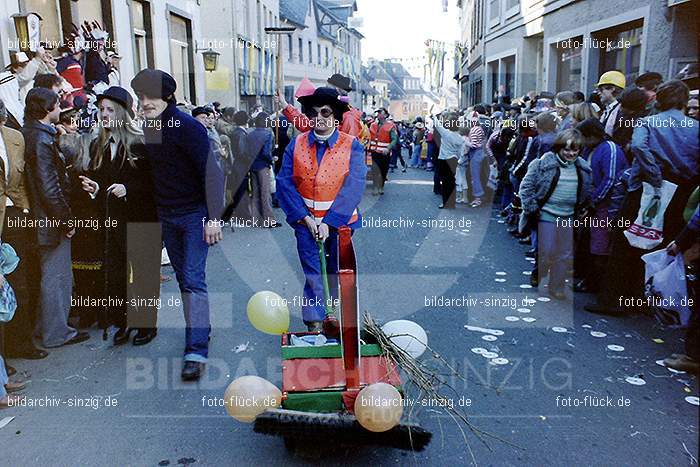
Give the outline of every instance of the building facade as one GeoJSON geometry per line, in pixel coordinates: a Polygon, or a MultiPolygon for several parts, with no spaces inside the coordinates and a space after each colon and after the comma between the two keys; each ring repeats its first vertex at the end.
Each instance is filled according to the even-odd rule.
{"type": "Polygon", "coordinates": [[[520,96],[532,91],[580,90],[587,94],[593,91],[598,78],[603,72],[615,69],[624,72],[629,84],[640,74],[647,71],[659,72],[667,79],[674,76],[684,65],[697,61],[697,25],[694,19],[696,14],[690,1],[622,0],[462,0],[462,35],[467,51],[460,70],[461,105],[472,105],[478,102],[495,102],[504,98],[520,96]]]}
{"type": "Polygon", "coordinates": [[[389,112],[395,121],[412,121],[419,116],[425,117],[429,113],[431,108],[436,112],[445,107],[445,101],[436,94],[424,89],[423,79],[410,74],[400,61],[388,59],[380,60],[369,58],[366,70],[367,87],[371,90],[363,108],[369,114],[381,107],[387,108],[389,112]]]}
{"type": "Polygon", "coordinates": [[[483,101],[483,79],[484,71],[483,58],[484,8],[485,0],[459,0],[458,5],[460,9],[459,21],[461,34],[458,46],[459,58],[458,73],[457,77],[459,97],[458,99],[460,107],[464,108],[479,103],[483,101]]]}
{"type": "Polygon", "coordinates": [[[195,104],[205,102],[205,79],[202,55],[195,51],[202,33],[199,0],[58,0],[54,1],[38,0],[0,1],[0,61],[4,65],[9,62],[9,50],[16,50],[16,34],[11,14],[34,12],[41,16],[41,40],[57,47],[70,32],[72,24],[79,25],[84,21],[98,21],[110,35],[107,46],[117,51],[122,57],[120,68],[122,86],[129,88],[130,81],[139,70],[148,67],[158,68],[170,72],[179,84],[176,94],[178,101],[185,101],[195,104]]]}
{"type": "Polygon", "coordinates": [[[276,64],[281,36],[266,34],[265,27],[276,27],[280,26],[279,11],[279,2],[275,0],[230,0],[222,2],[205,2],[203,17],[217,18],[217,22],[221,22],[216,10],[224,4],[230,4],[231,16],[224,16],[230,24],[231,35],[221,37],[230,41],[225,50],[227,56],[221,57],[223,66],[220,72],[221,77],[214,82],[212,78],[208,84],[212,97],[218,92],[233,97],[237,103],[223,101],[240,109],[248,111],[259,105],[269,111],[273,108],[273,96],[276,88],[277,74],[276,64]],[[219,89],[224,81],[228,81],[230,91],[219,89]]]}
{"type": "Polygon", "coordinates": [[[356,29],[350,26],[352,17],[357,8],[355,1],[319,0],[279,0],[280,17],[282,26],[295,27],[296,31],[292,35],[284,36],[283,51],[284,85],[285,98],[289,102],[294,102],[294,94],[302,79],[307,78],[316,86],[325,86],[328,78],[336,72],[352,78],[356,92],[350,94],[351,104],[359,108],[362,104],[362,95],[359,88],[361,80],[361,41],[363,37],[356,29]]]}

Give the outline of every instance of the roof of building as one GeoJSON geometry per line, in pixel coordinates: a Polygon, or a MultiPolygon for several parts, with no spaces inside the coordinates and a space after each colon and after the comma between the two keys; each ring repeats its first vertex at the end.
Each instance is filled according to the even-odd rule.
{"type": "Polygon", "coordinates": [[[410,74],[401,63],[397,62],[387,61],[383,61],[383,65],[387,72],[396,78],[403,77],[413,77],[410,74]]]}
{"type": "Polygon", "coordinates": [[[410,74],[401,63],[389,60],[372,61],[370,70],[375,72],[375,76],[383,75],[389,79],[389,91],[392,99],[398,99],[410,95],[422,95],[426,92],[420,87],[416,89],[408,89],[404,88],[404,79],[409,78],[418,79],[410,74]]]}
{"type": "Polygon", "coordinates": [[[327,2],[320,0],[316,0],[314,3],[317,10],[316,18],[317,20],[317,28],[319,35],[334,42],[337,42],[337,37],[333,32],[333,28],[345,24],[324,4],[327,2]]]}
{"type": "Polygon", "coordinates": [[[391,76],[377,63],[369,65],[367,73],[368,78],[372,81],[377,80],[388,81],[388,82],[392,81],[391,76]]]}
{"type": "Polygon", "coordinates": [[[365,71],[363,72],[361,77],[360,86],[360,90],[367,95],[374,96],[380,94],[374,87],[370,85],[371,80],[365,71]]]}
{"type": "Polygon", "coordinates": [[[364,38],[364,36],[356,29],[349,26],[349,20],[357,10],[357,3],[353,0],[315,0],[316,5],[333,17],[336,21],[348,30],[360,38],[364,38]]]}
{"type": "Polygon", "coordinates": [[[357,3],[353,0],[317,0],[322,3],[323,3],[325,7],[332,11],[335,16],[336,16],[346,25],[348,24],[348,20],[357,9],[357,3]]]}
{"type": "Polygon", "coordinates": [[[281,18],[301,26],[305,26],[305,22],[308,12],[309,0],[279,0],[279,12],[281,18]]]}
{"type": "Polygon", "coordinates": [[[321,0],[331,8],[346,8],[353,12],[357,11],[357,2],[354,0],[321,0]]]}

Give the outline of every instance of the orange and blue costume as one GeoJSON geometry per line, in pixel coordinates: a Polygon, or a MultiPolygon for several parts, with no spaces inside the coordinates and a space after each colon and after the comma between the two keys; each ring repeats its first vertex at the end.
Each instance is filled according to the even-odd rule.
{"type": "MultiPolygon", "coordinates": [[[[361,215],[358,207],[362,198],[365,186],[366,168],[363,147],[357,139],[336,129],[327,140],[322,141],[311,131],[298,135],[286,148],[280,172],[277,177],[277,195],[280,206],[285,212],[287,222],[293,227],[297,241],[297,249],[306,280],[302,305],[302,315],[305,322],[322,321],[325,316],[324,296],[320,262],[316,240],[303,221],[306,216],[311,216],[318,222],[328,224],[330,234],[324,249],[329,254],[327,274],[336,275],[338,268],[337,252],[338,228],[345,225],[354,230],[361,226],[361,215]]],[[[337,297],[337,284],[331,279],[331,298],[337,297]]]]}

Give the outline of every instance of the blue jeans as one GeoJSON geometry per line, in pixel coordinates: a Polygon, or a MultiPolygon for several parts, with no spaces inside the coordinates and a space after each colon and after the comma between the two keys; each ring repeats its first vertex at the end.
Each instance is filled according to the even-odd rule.
{"type": "Polygon", "coordinates": [[[159,214],[162,224],[162,233],[164,242],[180,288],[186,325],[185,337],[186,341],[184,360],[206,363],[208,356],[208,341],[211,328],[210,323],[208,295],[205,274],[208,245],[203,237],[204,222],[206,221],[207,211],[205,205],[192,212],[184,213],[176,213],[163,209],[159,209],[159,214]]]}
{"type": "Polygon", "coordinates": [[[517,177],[512,174],[509,174],[509,178],[512,186],[514,195],[516,195],[519,193],[520,181],[517,177]]]}
{"type": "Polygon", "coordinates": [[[419,167],[421,162],[420,157],[422,149],[422,145],[420,144],[414,144],[413,147],[412,157],[410,163],[410,167],[419,167]]]}
{"type": "Polygon", "coordinates": [[[6,390],[4,385],[8,383],[8,377],[6,369],[2,355],[0,355],[0,398],[4,398],[7,394],[6,390]]]}
{"type": "Polygon", "coordinates": [[[469,163],[469,168],[471,179],[472,193],[473,197],[481,198],[485,194],[481,179],[482,165],[485,155],[482,148],[471,148],[467,156],[469,163]]]}
{"type": "MultiPolygon", "coordinates": [[[[323,280],[318,246],[314,238],[306,226],[298,223],[293,225],[297,242],[297,250],[306,280],[303,293],[302,314],[303,320],[308,322],[315,321],[322,321],[325,317],[325,306],[323,280]]],[[[324,245],[327,258],[326,264],[330,296],[334,304],[338,294],[337,280],[338,264],[338,231],[332,227],[329,231],[329,236],[324,245]]]]}

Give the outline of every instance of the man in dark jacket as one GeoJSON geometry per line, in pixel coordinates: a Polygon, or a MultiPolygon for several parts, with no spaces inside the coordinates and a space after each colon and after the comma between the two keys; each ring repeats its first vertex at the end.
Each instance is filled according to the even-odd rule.
{"type": "Polygon", "coordinates": [[[219,131],[228,136],[231,145],[232,161],[231,171],[227,174],[226,185],[226,198],[227,208],[224,216],[227,221],[239,205],[246,191],[248,185],[250,168],[252,161],[246,148],[247,132],[246,127],[249,118],[247,112],[243,111],[236,111],[232,108],[226,108],[222,116],[222,120],[219,124],[219,131]]]}
{"type": "Polygon", "coordinates": [[[186,342],[182,380],[198,380],[208,357],[208,345],[210,333],[209,304],[205,272],[208,248],[222,240],[221,228],[218,221],[223,207],[223,174],[211,151],[206,129],[192,117],[176,109],[174,94],[177,85],[173,77],[161,70],[145,69],[138,73],[131,82],[146,120],[144,132],[147,154],[154,179],[155,198],[165,244],[180,287],[186,323],[186,342]]]}
{"type": "Polygon", "coordinates": [[[13,319],[6,323],[0,325],[0,354],[9,358],[40,359],[46,357],[48,353],[35,347],[33,340],[33,315],[37,305],[36,300],[38,288],[36,269],[38,262],[36,255],[36,235],[31,227],[22,227],[22,223],[31,219],[29,197],[24,160],[25,146],[24,138],[20,132],[5,126],[9,113],[2,99],[0,99],[0,155],[3,170],[0,175],[0,235],[2,242],[10,244],[21,259],[16,269],[5,277],[16,294],[17,308],[13,319]]]}
{"type": "Polygon", "coordinates": [[[282,226],[275,219],[272,209],[271,192],[271,168],[273,164],[272,149],[274,143],[272,132],[269,127],[269,114],[261,111],[254,119],[254,129],[248,133],[246,140],[246,147],[253,162],[250,167],[250,173],[252,177],[252,189],[253,193],[251,211],[253,220],[258,220],[259,227],[272,228],[282,226]]]}
{"type": "Polygon", "coordinates": [[[55,137],[57,132],[53,125],[59,121],[60,111],[58,95],[49,89],[34,88],[27,94],[25,110],[25,125],[22,131],[25,139],[25,155],[31,207],[36,224],[37,242],[39,249],[41,279],[40,304],[40,317],[37,327],[44,347],[55,347],[82,342],[90,338],[86,332],[78,332],[67,324],[71,306],[72,284],[71,255],[71,237],[76,233],[72,225],[72,216],[69,204],[69,180],[63,155],[58,151],[55,137]]]}

